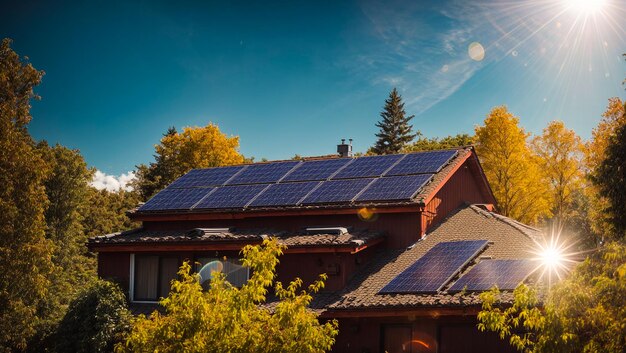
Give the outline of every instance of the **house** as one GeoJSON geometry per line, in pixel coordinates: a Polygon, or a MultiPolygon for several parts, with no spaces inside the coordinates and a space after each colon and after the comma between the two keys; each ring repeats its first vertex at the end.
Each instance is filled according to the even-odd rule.
{"type": "Polygon", "coordinates": [[[505,298],[510,298],[510,291],[533,271],[530,252],[539,234],[538,230],[497,214],[494,210],[495,200],[473,147],[427,152],[381,156],[351,157],[347,144],[341,144],[339,157],[273,162],[195,170],[180,178],[129,215],[143,225],[135,230],[90,238],[90,250],[98,253],[98,276],[117,281],[128,293],[131,305],[152,304],[169,293],[169,284],[183,260],[198,262],[198,267],[219,265],[231,283],[239,286],[247,280],[249,271],[238,264],[239,251],[245,244],[257,244],[267,237],[275,237],[288,246],[277,270],[278,280],[287,282],[297,276],[310,284],[321,272],[328,275],[325,290],[317,295],[312,305],[322,319],[338,318],[341,330],[333,351],[342,352],[513,352],[512,348],[492,334],[479,332],[476,328],[476,315],[480,308],[479,292],[497,285],[505,291],[505,298]]]}

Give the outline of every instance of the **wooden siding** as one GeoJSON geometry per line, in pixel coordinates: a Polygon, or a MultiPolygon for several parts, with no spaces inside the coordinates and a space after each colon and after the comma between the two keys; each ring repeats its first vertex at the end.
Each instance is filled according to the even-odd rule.
{"type": "Polygon", "coordinates": [[[490,204],[494,202],[484,187],[480,185],[484,183],[479,179],[475,170],[478,167],[474,159],[468,159],[449,179],[445,184],[426,205],[422,214],[422,235],[429,231],[432,227],[440,222],[454,210],[465,204],[476,203],[480,204],[485,203],[490,204]]]}
{"type": "Polygon", "coordinates": [[[386,213],[376,214],[372,220],[364,221],[356,214],[350,214],[282,217],[283,216],[224,220],[180,221],[156,222],[144,222],[144,228],[150,230],[186,230],[201,227],[235,227],[243,229],[258,228],[268,228],[293,232],[300,231],[305,227],[318,226],[341,226],[385,232],[387,236],[385,243],[390,248],[400,248],[408,246],[418,240],[420,236],[421,219],[418,212],[413,213],[386,213]]]}
{"type": "Polygon", "coordinates": [[[130,253],[98,253],[98,276],[104,279],[111,280],[119,284],[126,293],[128,292],[129,286],[130,253]]]}
{"type": "Polygon", "coordinates": [[[392,327],[400,325],[407,325],[412,328],[411,342],[403,342],[406,348],[406,352],[443,353],[463,353],[467,352],[496,353],[512,353],[516,350],[508,344],[508,340],[500,340],[497,334],[477,331],[475,316],[430,317],[408,316],[397,317],[364,318],[344,319],[339,319],[340,331],[332,351],[337,352],[355,353],[370,352],[382,352],[385,327],[392,327]]]}

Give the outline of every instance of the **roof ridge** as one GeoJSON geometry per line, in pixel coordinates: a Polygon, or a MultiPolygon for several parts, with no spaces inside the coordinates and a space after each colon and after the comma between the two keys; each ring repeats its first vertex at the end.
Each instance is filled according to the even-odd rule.
{"type": "Polygon", "coordinates": [[[535,234],[531,234],[527,231],[533,231],[539,233],[542,231],[537,228],[527,225],[509,217],[487,210],[481,207],[476,204],[472,204],[468,206],[476,212],[488,217],[491,217],[509,225],[521,232],[523,234],[532,239],[535,239],[535,234]]]}

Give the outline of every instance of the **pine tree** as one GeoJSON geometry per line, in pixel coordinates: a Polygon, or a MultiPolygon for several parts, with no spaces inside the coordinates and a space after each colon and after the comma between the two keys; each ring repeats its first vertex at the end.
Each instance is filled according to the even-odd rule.
{"type": "Polygon", "coordinates": [[[375,125],[381,130],[376,135],[378,139],[371,151],[377,154],[392,154],[397,153],[407,144],[413,140],[416,135],[412,133],[412,127],[409,123],[414,116],[412,115],[407,117],[404,108],[404,104],[401,97],[394,87],[385,103],[384,109],[380,114],[382,120],[375,125]]]}
{"type": "MultiPolygon", "coordinates": [[[[626,210],[626,123],[623,123],[610,138],[605,157],[592,177],[595,184],[599,186],[601,196],[606,197],[608,201],[608,206],[605,211],[611,223],[616,238],[621,239],[626,236],[626,218],[624,217],[626,210]]],[[[626,106],[625,104],[622,122],[626,120],[626,106]]]]}

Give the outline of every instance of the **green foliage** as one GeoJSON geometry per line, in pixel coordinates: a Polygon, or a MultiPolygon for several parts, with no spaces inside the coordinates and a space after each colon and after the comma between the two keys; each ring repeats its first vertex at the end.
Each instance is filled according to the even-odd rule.
{"type": "Polygon", "coordinates": [[[604,158],[593,175],[593,180],[599,188],[601,195],[607,199],[607,206],[604,210],[607,214],[615,238],[621,239],[626,236],[626,194],[626,103],[622,113],[621,124],[615,129],[615,133],[610,135],[608,144],[604,158]]]}
{"type": "Polygon", "coordinates": [[[111,352],[115,344],[122,341],[123,337],[130,329],[130,323],[131,315],[127,308],[126,299],[124,294],[118,285],[104,280],[97,280],[89,286],[83,289],[77,297],[72,301],[55,334],[54,347],[55,352],[85,352],[111,352]]]}
{"type": "Polygon", "coordinates": [[[139,195],[137,192],[120,190],[116,192],[110,192],[106,190],[98,190],[90,187],[87,197],[86,207],[82,210],[84,232],[86,237],[91,237],[136,228],[139,224],[130,220],[126,214],[127,211],[137,207],[139,200],[139,195]]]}
{"type": "Polygon", "coordinates": [[[407,144],[413,140],[415,136],[412,132],[412,127],[409,123],[414,116],[406,116],[404,109],[404,104],[401,97],[395,88],[390,93],[389,98],[385,100],[385,105],[384,109],[380,114],[382,120],[375,124],[381,130],[376,135],[378,139],[376,143],[370,150],[376,154],[391,154],[398,153],[407,144]]]}
{"type": "Polygon", "coordinates": [[[164,188],[176,179],[195,168],[205,168],[240,164],[244,162],[244,158],[239,152],[239,138],[235,136],[229,137],[220,131],[217,125],[211,123],[204,127],[185,127],[182,133],[178,133],[172,126],[164,135],[159,144],[155,146],[155,162],[148,165],[138,165],[136,174],[137,178],[133,187],[139,192],[141,199],[145,201],[164,188]]]}
{"type": "Polygon", "coordinates": [[[27,126],[31,119],[30,110],[30,100],[36,97],[33,90],[40,82],[43,72],[37,70],[30,64],[23,61],[10,47],[11,41],[5,38],[0,45],[0,258],[0,351],[19,351],[25,348],[27,340],[33,335],[40,320],[40,311],[45,305],[45,299],[50,283],[47,276],[52,272],[51,259],[51,242],[45,238],[45,212],[47,200],[43,184],[47,171],[46,165],[35,147],[32,139],[27,130],[27,126]]]}
{"type": "Polygon", "coordinates": [[[505,105],[493,109],[484,121],[484,126],[476,127],[477,152],[497,202],[498,211],[502,214],[525,223],[535,224],[542,218],[550,215],[550,205],[548,184],[539,168],[537,159],[530,149],[526,141],[529,136],[519,125],[519,119],[509,112],[505,105]]]}
{"type": "Polygon", "coordinates": [[[275,292],[279,302],[273,306],[273,314],[265,302],[269,287],[274,283],[275,269],[283,249],[276,240],[265,240],[262,246],[246,246],[243,250],[243,265],[250,268],[251,276],[247,283],[240,288],[233,287],[221,273],[213,276],[208,291],[203,291],[197,274],[190,274],[191,267],[188,262],[184,263],[179,272],[180,280],[173,281],[171,294],[160,302],[167,311],[163,315],[155,312],[148,318],[141,316],[134,321],[132,330],[124,345],[117,345],[116,351],[123,352],[322,352],[330,349],[338,332],[335,320],[323,324],[319,323],[316,314],[307,309],[312,299],[311,293],[319,291],[323,286],[324,275],[306,290],[301,290],[302,281],[298,278],[285,287],[279,283],[275,283],[275,292]]]}
{"type": "Polygon", "coordinates": [[[540,309],[537,292],[523,284],[515,290],[513,305],[508,307],[498,305],[500,294],[496,289],[482,294],[483,309],[478,316],[480,330],[487,330],[499,333],[501,338],[508,337],[511,344],[521,351],[538,353],[545,352],[603,352],[616,353],[626,351],[626,309],[623,305],[626,301],[626,246],[619,243],[609,243],[574,269],[569,277],[550,289],[542,309],[540,309]]]}
{"type": "Polygon", "coordinates": [[[430,151],[435,150],[448,149],[465,146],[472,145],[474,142],[475,137],[468,134],[458,134],[453,136],[451,135],[441,138],[436,137],[430,138],[424,137],[418,130],[417,135],[417,140],[403,149],[403,152],[409,152],[430,151]]]}

